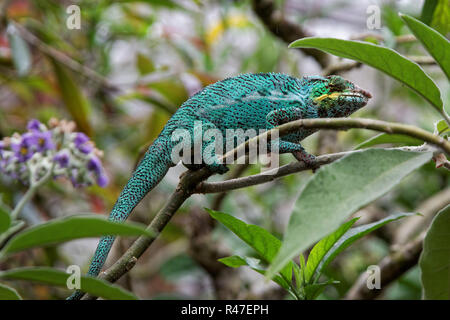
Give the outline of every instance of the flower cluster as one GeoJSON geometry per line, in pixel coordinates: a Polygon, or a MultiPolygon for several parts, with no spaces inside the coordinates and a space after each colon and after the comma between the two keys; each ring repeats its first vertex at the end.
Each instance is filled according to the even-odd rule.
{"type": "Polygon", "coordinates": [[[100,160],[102,153],[84,133],[74,132],[75,124],[71,121],[51,119],[47,126],[35,119],[28,122],[27,131],[21,135],[17,133],[0,141],[0,172],[10,177],[21,181],[26,184],[33,185],[45,177],[68,177],[75,187],[86,186],[96,183],[102,187],[107,186],[108,180],[100,160]]]}

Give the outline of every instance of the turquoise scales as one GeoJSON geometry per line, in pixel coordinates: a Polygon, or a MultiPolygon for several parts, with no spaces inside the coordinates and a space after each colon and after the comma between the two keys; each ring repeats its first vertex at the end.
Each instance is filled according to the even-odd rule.
{"type": "MultiPolygon", "coordinates": [[[[302,118],[346,117],[365,105],[370,97],[370,94],[338,76],[323,77],[317,76],[299,79],[286,75],[274,73],[261,73],[259,74],[245,74],[220,81],[205,88],[187,100],[169,120],[158,137],[150,147],[121,193],[111,212],[109,219],[115,221],[125,221],[131,212],[147,193],[155,187],[165,175],[170,167],[175,165],[171,160],[171,151],[177,141],[172,141],[172,133],[177,129],[187,129],[193,137],[194,123],[201,121],[203,129],[212,127],[220,130],[225,137],[225,129],[270,129],[284,123],[302,118]]],[[[300,161],[311,161],[314,157],[306,152],[299,142],[314,132],[314,130],[301,130],[283,137],[278,142],[279,153],[291,153],[300,161]]],[[[114,237],[107,236],[101,238],[88,272],[88,276],[97,276],[103,266],[114,241],[114,237]]],[[[205,155],[204,164],[214,172],[223,173],[228,170],[226,166],[218,162],[215,153],[205,155]]],[[[84,294],[77,291],[68,299],[79,299],[84,294]]],[[[188,168],[194,169],[200,166],[187,164],[188,168]]],[[[202,147],[203,151],[208,146],[206,142],[202,147]]]]}

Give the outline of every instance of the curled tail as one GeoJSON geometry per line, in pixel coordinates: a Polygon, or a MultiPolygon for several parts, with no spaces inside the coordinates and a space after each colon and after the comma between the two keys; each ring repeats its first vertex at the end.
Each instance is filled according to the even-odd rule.
{"type": "MultiPolygon", "coordinates": [[[[149,148],[144,157],[122,191],[109,216],[109,220],[119,222],[125,221],[135,207],[144,197],[144,196],[158,184],[166,174],[168,170],[173,164],[171,160],[171,143],[170,138],[159,136],[149,148]]],[[[96,250],[87,274],[89,276],[96,277],[100,272],[106,260],[115,238],[114,236],[105,236],[101,238],[96,250]]],[[[85,294],[79,290],[66,299],[71,300],[78,300],[85,294]]]]}

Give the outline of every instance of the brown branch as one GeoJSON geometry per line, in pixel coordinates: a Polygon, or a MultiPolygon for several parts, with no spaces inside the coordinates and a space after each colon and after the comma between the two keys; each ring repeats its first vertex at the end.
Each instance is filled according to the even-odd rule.
{"type": "Polygon", "coordinates": [[[414,240],[404,246],[401,250],[393,252],[380,261],[378,265],[380,269],[381,281],[381,289],[376,289],[370,290],[367,286],[367,276],[365,273],[359,277],[353,286],[348,292],[344,299],[351,300],[374,299],[382,293],[384,288],[397,279],[412,267],[416,265],[423,247],[423,240],[425,236],[425,232],[423,232],[414,240]]]}
{"type": "Polygon", "coordinates": [[[416,236],[428,226],[437,212],[444,207],[450,202],[450,187],[447,187],[432,196],[422,203],[416,210],[417,212],[422,214],[422,216],[415,216],[407,218],[397,229],[393,240],[394,246],[400,246],[404,244],[408,241],[416,236]]]}
{"type": "Polygon", "coordinates": [[[300,127],[311,129],[325,129],[346,130],[352,128],[360,128],[374,130],[391,134],[400,134],[414,137],[433,145],[443,150],[448,155],[450,155],[450,142],[442,137],[433,134],[420,128],[410,125],[383,121],[379,120],[358,118],[319,118],[317,119],[303,119],[290,122],[278,127],[281,133],[281,129],[286,129],[288,133],[292,133],[300,127]]]}
{"type": "MultiPolygon", "coordinates": [[[[298,39],[310,36],[298,25],[287,20],[283,16],[280,10],[277,10],[273,0],[253,0],[252,2],[253,10],[272,33],[288,44],[298,39]]],[[[302,48],[302,52],[309,56],[313,57],[320,65],[322,67],[327,67],[329,60],[329,56],[325,53],[316,49],[302,48]]]]}
{"type": "Polygon", "coordinates": [[[367,274],[362,274],[347,293],[344,299],[349,299],[353,300],[360,299],[374,299],[380,296],[388,285],[400,277],[412,267],[416,265],[423,248],[423,240],[434,215],[448,204],[450,196],[450,188],[447,188],[423,202],[415,211],[422,214],[424,216],[410,217],[396,230],[402,235],[394,238],[394,243],[391,248],[391,253],[381,260],[378,264],[380,268],[381,284],[381,289],[377,289],[369,290],[367,286],[367,274]]]}

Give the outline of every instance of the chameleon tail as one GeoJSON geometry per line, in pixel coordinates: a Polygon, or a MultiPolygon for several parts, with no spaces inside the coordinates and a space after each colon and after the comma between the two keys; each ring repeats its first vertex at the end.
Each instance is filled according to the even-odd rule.
{"type": "MultiPolygon", "coordinates": [[[[119,222],[126,220],[134,208],[144,197],[144,196],[158,184],[166,174],[168,170],[173,164],[171,160],[171,140],[160,135],[149,148],[144,157],[122,191],[109,216],[109,220],[119,222]]],[[[96,277],[100,272],[105,262],[109,252],[113,244],[115,236],[103,236],[100,240],[88,271],[87,276],[96,277]]],[[[78,300],[85,294],[78,290],[66,300],[78,300]]]]}

